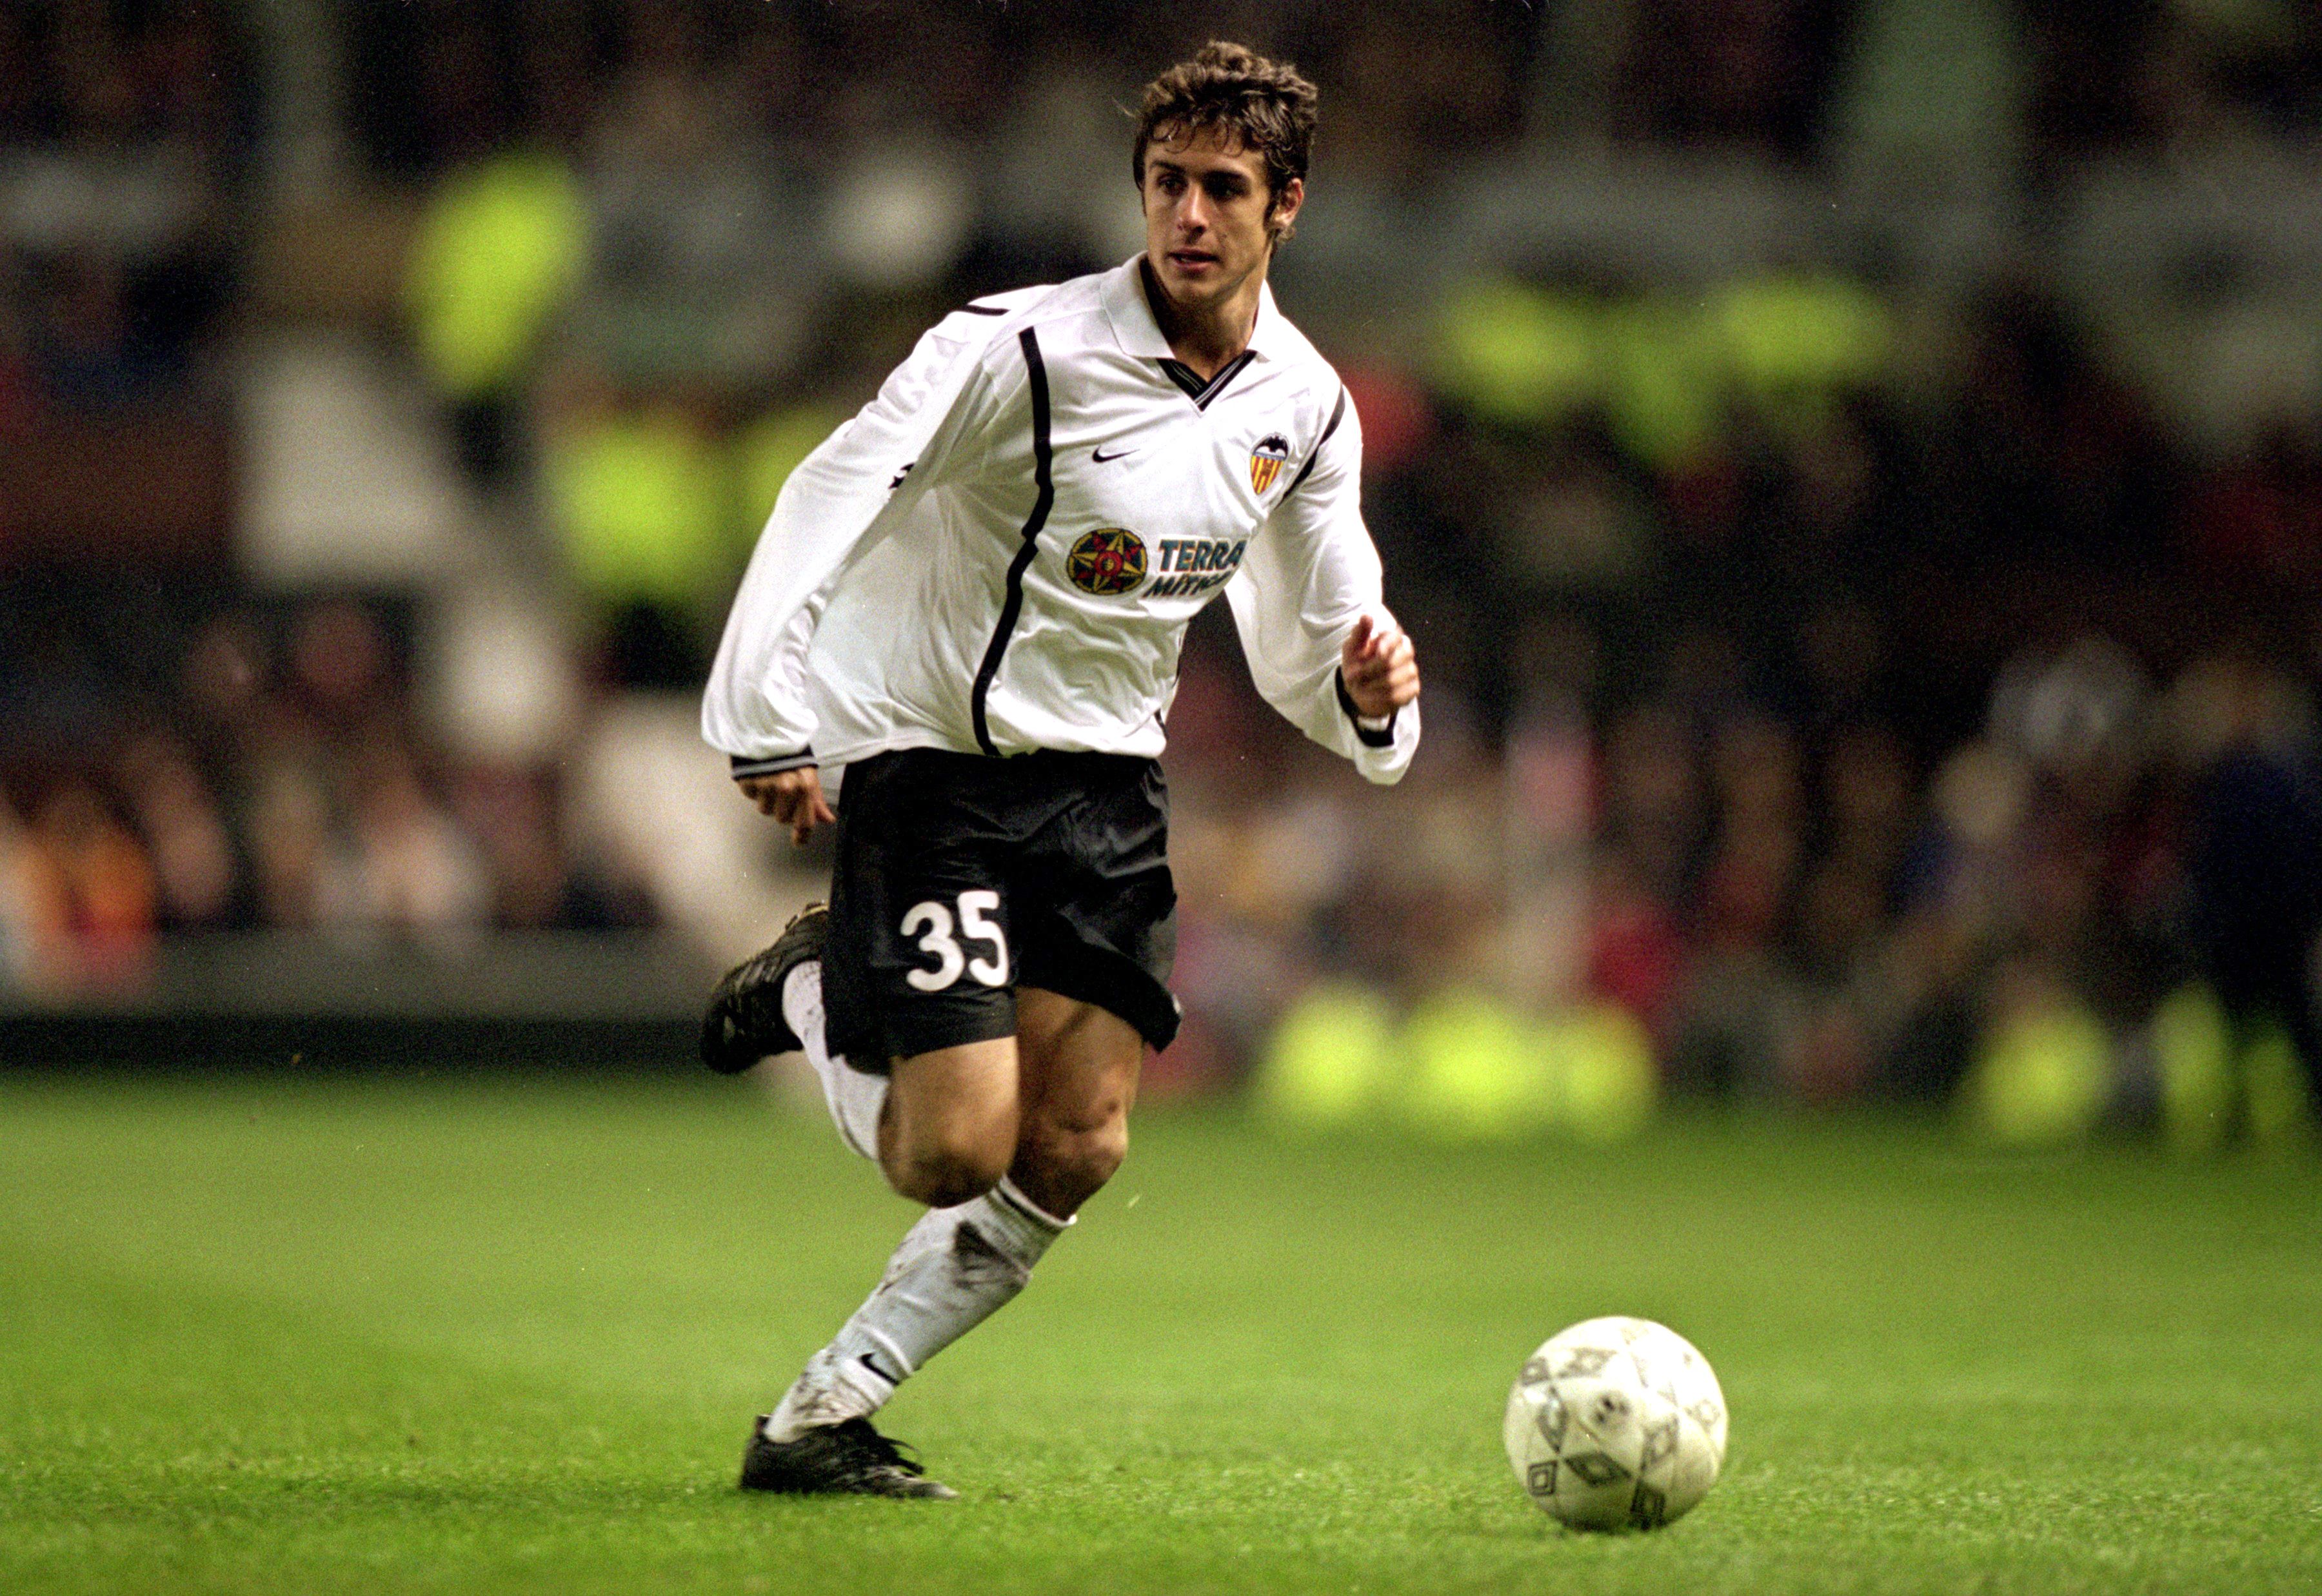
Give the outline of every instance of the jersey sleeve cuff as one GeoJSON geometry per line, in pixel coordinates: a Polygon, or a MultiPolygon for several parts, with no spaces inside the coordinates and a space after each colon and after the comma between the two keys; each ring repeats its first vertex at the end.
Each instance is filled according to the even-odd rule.
{"type": "Polygon", "coordinates": [[[1350,722],[1358,743],[1367,747],[1378,748],[1393,747],[1394,742],[1394,725],[1399,710],[1392,712],[1383,719],[1365,716],[1348,694],[1342,670],[1334,672],[1333,679],[1338,704],[1350,722]]]}
{"type": "Polygon", "coordinates": [[[731,755],[730,776],[737,781],[816,765],[818,762],[810,746],[792,752],[764,756],[731,755]]]}

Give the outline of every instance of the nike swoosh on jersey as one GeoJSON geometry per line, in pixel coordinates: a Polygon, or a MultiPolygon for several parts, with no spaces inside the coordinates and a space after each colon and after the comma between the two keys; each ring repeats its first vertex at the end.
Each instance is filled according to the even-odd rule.
{"type": "Polygon", "coordinates": [[[1111,454],[1105,453],[1101,447],[1092,451],[1092,459],[1100,463],[1114,461],[1137,451],[1134,448],[1116,451],[1111,454]]]}

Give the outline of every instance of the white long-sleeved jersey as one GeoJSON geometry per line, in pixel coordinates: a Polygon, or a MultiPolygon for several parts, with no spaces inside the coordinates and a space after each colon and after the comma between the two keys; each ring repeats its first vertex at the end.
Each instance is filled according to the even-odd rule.
{"type": "Polygon", "coordinates": [[[1380,562],[1359,515],[1360,426],[1337,375],[1264,292],[1248,350],[1206,383],[1170,355],[1132,260],[1116,270],[977,301],[933,327],[871,403],[802,461],[782,489],[731,611],[704,699],[703,732],[742,777],[915,747],[1001,755],[1046,749],[1158,755],[1186,625],[1223,588],[1259,690],[1291,722],[1382,783],[1399,780],[1419,741],[1416,704],[1376,727],[1360,724],[1337,672],[1345,639],[1364,614],[1385,625],[1380,562]]]}

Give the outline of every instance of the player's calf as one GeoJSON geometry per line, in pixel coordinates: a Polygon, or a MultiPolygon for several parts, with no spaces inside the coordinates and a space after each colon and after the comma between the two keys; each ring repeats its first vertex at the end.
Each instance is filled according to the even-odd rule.
{"type": "Polygon", "coordinates": [[[987,1192],[964,1204],[928,1210],[911,1228],[891,1257],[880,1284],[830,1344],[818,1353],[760,1427],[764,1438],[778,1448],[875,1411],[926,1362],[1019,1293],[1049,1245],[1074,1222],[1070,1216],[1051,1214],[1002,1178],[987,1192]]]}

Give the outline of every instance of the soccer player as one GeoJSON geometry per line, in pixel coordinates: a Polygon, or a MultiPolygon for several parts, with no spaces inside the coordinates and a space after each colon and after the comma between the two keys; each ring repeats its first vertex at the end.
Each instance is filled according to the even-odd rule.
{"type": "Polygon", "coordinates": [[[949,1498],[868,1423],[904,1379],[1019,1293],[1044,1253],[1121,1163],[1142,1048],[1169,1044],[1180,1014],[1166,985],[1175,940],[1160,752],[1185,626],[1223,590],[1260,691],[1293,723],[1380,783],[1399,779],[1419,740],[1414,649],[1382,604],[1381,565],[1359,515],[1360,429],[1341,382],[1273,302],[1266,270],[1302,207],[1317,93],[1299,73],[1236,45],[1212,43],[1147,87],[1131,160],[1147,225],[1144,252],[1115,270],[973,302],[933,327],[872,402],[800,464],[781,492],[732,610],[705,698],[703,727],[747,796],[803,844],[818,825],[837,826],[832,895],[719,985],[704,1027],[705,1059],[727,1072],[802,1048],[845,1141],[928,1212],[901,1240],[878,1287],[752,1432],[740,1482],[745,1489],[949,1498]],[[821,772],[844,775],[835,816],[821,772]]]}

